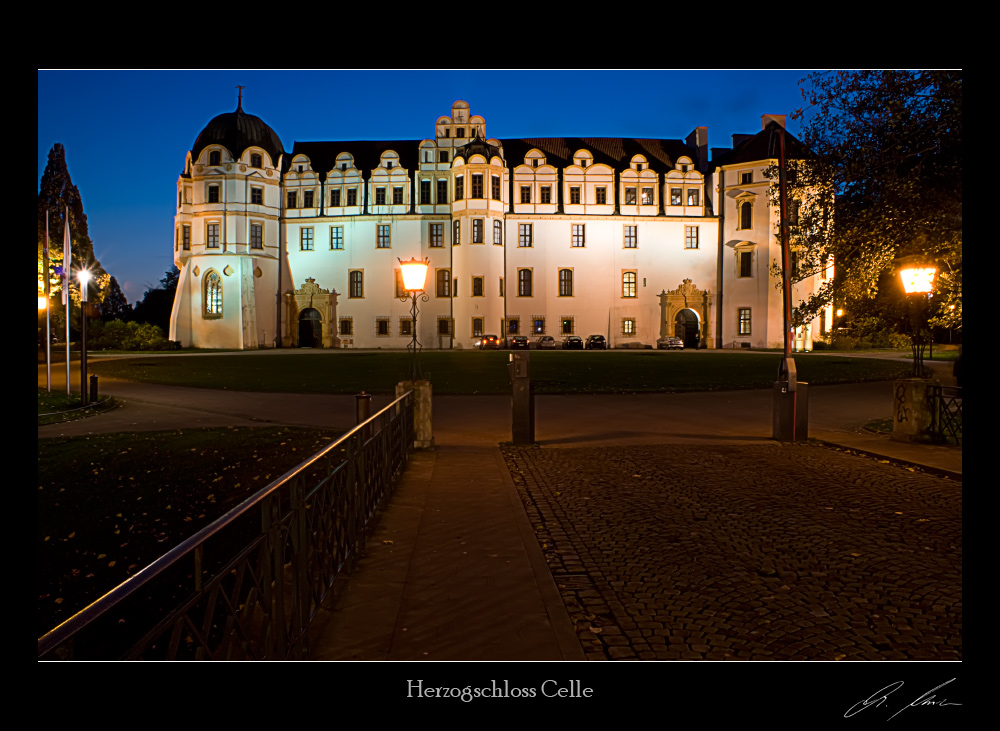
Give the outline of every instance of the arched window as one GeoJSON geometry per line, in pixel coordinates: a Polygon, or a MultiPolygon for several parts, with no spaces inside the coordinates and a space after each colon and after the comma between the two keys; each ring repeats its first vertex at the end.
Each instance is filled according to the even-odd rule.
{"type": "Polygon", "coordinates": [[[748,229],[752,228],[752,201],[746,201],[740,204],[740,229],[748,229]]]}
{"type": "Polygon", "coordinates": [[[623,272],[622,283],[622,297],[631,298],[636,297],[636,281],[637,277],[635,272],[623,272]]]}
{"type": "Polygon", "coordinates": [[[222,288],[222,280],[218,273],[214,271],[210,271],[204,278],[204,315],[207,317],[221,317],[223,313],[222,288]]]}
{"type": "Polygon", "coordinates": [[[568,297],[573,296],[573,271],[569,269],[561,269],[559,272],[559,296],[568,297]]]}
{"type": "Polygon", "coordinates": [[[258,168],[262,168],[262,156],[256,153],[252,153],[250,157],[250,163],[251,167],[258,168]]]}
{"type": "Polygon", "coordinates": [[[520,269],[518,272],[518,296],[527,297],[532,296],[532,270],[528,269],[520,269]]]}
{"type": "Polygon", "coordinates": [[[358,270],[354,270],[349,272],[349,298],[362,298],[364,295],[363,276],[363,272],[358,270]]]}
{"type": "Polygon", "coordinates": [[[209,160],[209,165],[219,165],[221,162],[221,152],[216,150],[217,151],[210,151],[209,160]]]}

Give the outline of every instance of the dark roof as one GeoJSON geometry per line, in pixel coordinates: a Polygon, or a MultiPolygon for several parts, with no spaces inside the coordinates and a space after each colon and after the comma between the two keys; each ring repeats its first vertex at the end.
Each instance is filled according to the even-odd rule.
{"type": "MultiPolygon", "coordinates": [[[[747,163],[779,158],[779,136],[784,129],[778,122],[770,121],[762,131],[737,144],[732,150],[728,150],[716,156],[714,147],[710,167],[715,168],[725,165],[747,163]]],[[[785,153],[786,159],[802,159],[810,157],[810,153],[804,145],[792,135],[785,130],[785,153]]]]}
{"type": "Polygon", "coordinates": [[[399,156],[399,165],[410,172],[416,169],[419,161],[419,146],[422,140],[382,140],[380,141],[365,141],[295,142],[292,151],[285,164],[284,171],[288,171],[292,158],[299,154],[306,155],[310,160],[312,169],[318,173],[321,179],[325,179],[327,173],[335,167],[337,156],[341,153],[350,153],[354,159],[354,166],[363,171],[369,171],[379,166],[382,154],[388,150],[394,150],[399,156]]]}
{"type": "Polygon", "coordinates": [[[468,143],[460,147],[455,150],[455,157],[462,156],[467,162],[473,155],[480,154],[488,161],[494,156],[500,156],[500,151],[497,147],[486,142],[479,134],[477,129],[474,138],[468,143]]]}
{"type": "Polygon", "coordinates": [[[227,148],[234,157],[239,157],[249,146],[257,146],[262,148],[271,156],[273,164],[277,164],[280,157],[283,153],[283,146],[277,134],[259,118],[245,113],[240,104],[235,112],[218,115],[210,121],[198,136],[192,148],[193,157],[197,158],[206,147],[213,144],[220,144],[227,148]]]}

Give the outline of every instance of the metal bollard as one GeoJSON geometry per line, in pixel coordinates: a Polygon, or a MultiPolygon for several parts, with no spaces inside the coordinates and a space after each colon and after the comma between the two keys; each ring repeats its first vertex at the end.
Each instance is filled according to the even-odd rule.
{"type": "Polygon", "coordinates": [[[90,403],[97,403],[98,399],[98,377],[95,373],[89,376],[90,384],[89,388],[90,392],[90,403]]]}
{"type": "MultiPolygon", "coordinates": [[[[371,415],[372,395],[364,392],[356,395],[356,426],[369,419],[371,415]]],[[[363,428],[360,435],[363,442],[367,442],[371,435],[371,426],[363,428]]]]}

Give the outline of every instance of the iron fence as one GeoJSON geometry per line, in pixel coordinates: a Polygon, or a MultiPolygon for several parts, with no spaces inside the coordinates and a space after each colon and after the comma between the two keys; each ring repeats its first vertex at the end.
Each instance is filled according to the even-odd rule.
{"type": "Polygon", "coordinates": [[[413,445],[413,392],[409,392],[191,537],[38,640],[38,659],[277,660],[306,657],[309,624],[345,569],[349,569],[364,546],[366,528],[376,511],[388,501],[413,445]]]}
{"type": "Polygon", "coordinates": [[[962,446],[962,387],[941,387],[937,398],[939,406],[938,423],[941,436],[945,441],[954,441],[957,445],[962,446]]]}

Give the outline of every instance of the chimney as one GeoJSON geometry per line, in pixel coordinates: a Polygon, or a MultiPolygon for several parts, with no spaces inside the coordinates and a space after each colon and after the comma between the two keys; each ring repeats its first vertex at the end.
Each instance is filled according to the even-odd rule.
{"type": "Polygon", "coordinates": [[[766,115],[762,115],[762,130],[766,128],[769,123],[773,121],[778,123],[783,128],[785,128],[785,121],[786,115],[764,114],[766,115]]]}
{"type": "Polygon", "coordinates": [[[708,158],[707,127],[701,126],[692,131],[684,142],[689,146],[697,149],[696,169],[704,173],[707,169],[708,158]]]}

